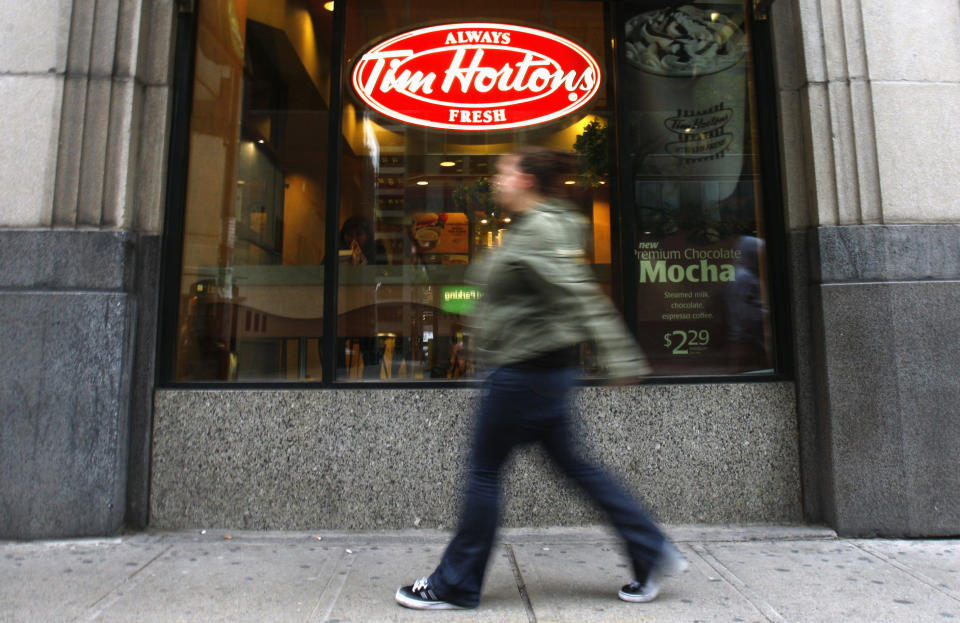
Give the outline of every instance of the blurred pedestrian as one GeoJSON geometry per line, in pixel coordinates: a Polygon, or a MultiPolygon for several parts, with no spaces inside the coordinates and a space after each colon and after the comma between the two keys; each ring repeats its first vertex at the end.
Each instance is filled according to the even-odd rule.
{"type": "Polygon", "coordinates": [[[609,299],[602,294],[585,259],[586,221],[568,202],[556,198],[572,162],[572,155],[533,146],[498,159],[494,181],[495,198],[514,218],[500,248],[473,273],[485,291],[474,317],[478,354],[492,371],[486,379],[479,407],[466,480],[459,527],[434,573],[396,591],[397,603],[418,610],[476,608],[498,524],[500,470],[516,446],[539,441],[551,458],[604,512],[624,540],[635,577],[618,592],[621,600],[647,602],[658,596],[661,576],[684,569],[687,562],[636,502],[608,474],[580,456],[572,438],[568,404],[578,375],[579,345],[593,339],[606,375],[615,383],[633,383],[649,372],[649,367],[609,299]]]}

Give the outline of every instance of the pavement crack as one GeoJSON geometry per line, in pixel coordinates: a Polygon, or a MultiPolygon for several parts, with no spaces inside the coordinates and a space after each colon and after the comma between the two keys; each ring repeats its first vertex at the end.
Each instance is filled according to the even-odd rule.
{"type": "Polygon", "coordinates": [[[507,543],[503,545],[516,582],[517,587],[527,615],[528,623],[537,623],[537,618],[530,599],[522,574],[518,565],[512,544],[507,543]]]}

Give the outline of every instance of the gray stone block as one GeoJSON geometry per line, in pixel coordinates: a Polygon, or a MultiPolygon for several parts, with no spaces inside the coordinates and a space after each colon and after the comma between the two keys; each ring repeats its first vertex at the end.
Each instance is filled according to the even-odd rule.
{"type": "Polygon", "coordinates": [[[960,350],[960,281],[827,285],[821,289],[824,336],[824,359],[828,381],[826,396],[830,429],[825,431],[831,454],[831,485],[827,501],[838,533],[849,535],[890,535],[923,536],[950,535],[960,533],[960,416],[960,378],[955,357],[960,350]]]}
{"type": "Polygon", "coordinates": [[[960,278],[960,224],[937,225],[880,225],[825,227],[818,228],[813,242],[818,248],[818,264],[814,266],[813,281],[825,283],[869,282],[955,279],[960,278]]]}
{"type": "Polygon", "coordinates": [[[130,436],[126,500],[126,521],[128,525],[141,529],[146,528],[148,520],[148,502],[152,411],[157,343],[159,280],[161,261],[161,236],[140,236],[138,242],[137,278],[136,291],[138,309],[131,387],[129,416],[130,436]]]}
{"type": "Polygon", "coordinates": [[[803,44],[799,24],[798,9],[795,3],[781,3],[773,2],[771,9],[771,22],[774,53],[775,70],[778,88],[782,90],[798,90],[803,86],[805,81],[803,63],[804,59],[802,49],[803,44]]]}
{"type": "MultiPolygon", "coordinates": [[[[60,157],[69,157],[75,153],[79,160],[79,174],[76,205],[67,204],[68,209],[75,210],[75,224],[82,227],[98,227],[104,223],[105,201],[105,180],[107,173],[108,140],[113,137],[111,123],[119,114],[112,107],[112,95],[115,84],[111,77],[101,78],[96,77],[85,81],[84,88],[85,98],[82,123],[83,131],[80,145],[65,145],[60,157]]],[[[123,172],[109,171],[110,176],[123,172]]],[[[57,209],[63,209],[64,205],[57,205],[57,209]]]]}
{"type": "Polygon", "coordinates": [[[136,181],[133,197],[133,204],[137,206],[136,223],[136,230],[143,233],[159,234],[163,228],[163,208],[165,199],[169,133],[168,126],[170,119],[170,90],[166,87],[144,87],[143,92],[142,112],[139,131],[140,141],[137,146],[136,181]]]}
{"type": "Polygon", "coordinates": [[[3,190],[0,200],[0,226],[29,227],[49,226],[51,222],[51,206],[54,195],[54,176],[57,166],[61,112],[64,84],[63,76],[55,74],[26,76],[0,73],[0,99],[3,103],[3,114],[0,118],[0,133],[4,138],[4,144],[10,146],[0,157],[0,186],[3,190]]]}
{"type": "Polygon", "coordinates": [[[888,25],[901,17],[904,6],[900,0],[873,0],[861,3],[862,7],[860,18],[863,24],[863,47],[869,62],[870,78],[876,81],[912,83],[935,82],[956,82],[960,77],[960,42],[956,36],[960,25],[960,8],[957,3],[929,1],[916,3],[912,8],[910,18],[914,23],[923,24],[923,28],[912,28],[901,35],[894,34],[888,25]],[[929,63],[917,63],[914,56],[903,51],[915,49],[920,45],[925,49],[938,51],[929,63]]]}
{"type": "MultiPolygon", "coordinates": [[[[39,0],[30,2],[0,2],[0,22],[3,26],[3,35],[0,39],[0,73],[62,73],[66,65],[67,43],[69,38],[71,7],[73,0],[39,0]]],[[[17,145],[5,135],[7,145],[17,145]]],[[[5,115],[9,115],[9,110],[5,110],[5,115]]]]}
{"type": "MultiPolygon", "coordinates": [[[[235,529],[375,529],[409,527],[453,527],[456,522],[461,471],[469,441],[476,392],[458,389],[403,390],[245,391],[159,390],[155,396],[150,524],[157,528],[220,527],[235,529]]],[[[750,384],[645,386],[626,388],[583,388],[577,399],[586,449],[610,468],[664,521],[723,523],[799,521],[801,515],[794,397],[792,383],[754,383],[750,384]]],[[[576,525],[601,520],[595,509],[551,468],[542,453],[522,451],[505,474],[504,525],[576,525]]]]}
{"type": "MultiPolygon", "coordinates": [[[[118,38],[118,29],[121,11],[121,2],[117,0],[105,0],[94,4],[92,27],[88,35],[90,48],[89,64],[87,70],[92,76],[110,76],[117,68],[117,61],[122,62],[122,57],[118,57],[118,38]]],[[[89,4],[75,1],[75,5],[80,4],[89,4]]],[[[129,5],[133,3],[127,2],[122,4],[129,5]]]]}
{"type": "Polygon", "coordinates": [[[0,316],[6,320],[0,327],[0,409],[4,419],[0,437],[0,538],[26,539],[44,537],[100,535],[118,532],[123,522],[126,461],[129,352],[126,340],[133,310],[128,295],[120,293],[64,293],[0,292],[0,316]]]}
{"type": "Polygon", "coordinates": [[[113,228],[129,228],[133,223],[139,208],[134,201],[136,191],[135,186],[138,182],[137,151],[141,141],[142,120],[145,94],[145,88],[136,84],[131,80],[123,81],[114,80],[111,90],[109,126],[111,130],[108,136],[103,157],[105,174],[102,184],[102,203],[100,219],[101,226],[113,228]]]}
{"type": "MultiPolygon", "coordinates": [[[[870,85],[876,131],[875,144],[883,203],[883,218],[885,223],[957,223],[960,219],[960,210],[957,199],[960,194],[960,177],[952,173],[960,168],[960,150],[950,138],[957,132],[960,113],[960,85],[955,77],[951,82],[872,81],[870,85]]],[[[952,36],[956,46],[960,46],[960,37],[952,36]]],[[[960,15],[960,4],[953,9],[960,15]]],[[[959,65],[960,59],[950,59],[959,65]]],[[[943,58],[951,58],[948,53],[943,58]]]]}
{"type": "Polygon", "coordinates": [[[177,11],[178,2],[174,0],[155,0],[143,6],[144,15],[140,24],[141,32],[140,37],[138,69],[137,74],[139,80],[149,86],[163,85],[169,86],[172,74],[177,11]]]}
{"type": "Polygon", "coordinates": [[[44,230],[15,230],[0,230],[0,266],[5,267],[0,273],[0,289],[130,291],[134,277],[134,259],[136,236],[128,232],[44,230]]]}

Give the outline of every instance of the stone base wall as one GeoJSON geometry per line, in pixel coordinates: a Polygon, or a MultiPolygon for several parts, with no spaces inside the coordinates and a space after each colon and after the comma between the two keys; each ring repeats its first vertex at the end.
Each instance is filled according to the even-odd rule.
{"type": "Polygon", "coordinates": [[[960,287],[960,225],[828,226],[812,231],[809,237],[812,261],[813,377],[810,385],[816,393],[818,421],[813,424],[819,437],[824,516],[839,533],[849,535],[932,536],[960,534],[960,287]]]}
{"type": "MultiPolygon", "coordinates": [[[[211,391],[169,389],[155,392],[150,526],[163,529],[200,528],[263,529],[376,529],[418,527],[452,528],[456,521],[461,472],[468,444],[477,391],[459,389],[211,391]]],[[[576,398],[582,437],[589,454],[611,469],[662,521],[707,523],[794,522],[802,521],[794,389],[792,382],[739,384],[640,386],[625,388],[583,388],[576,398]]],[[[579,492],[560,478],[538,448],[520,451],[505,475],[504,524],[515,526],[577,525],[601,519],[579,492]]]]}
{"type": "MultiPolygon", "coordinates": [[[[138,418],[135,426],[139,431],[149,426],[149,402],[131,400],[131,388],[136,384],[150,395],[153,378],[137,379],[134,372],[135,361],[153,362],[152,340],[137,350],[139,302],[142,298],[141,282],[134,278],[148,243],[135,234],[119,232],[36,230],[0,230],[0,332],[0,411],[3,415],[0,441],[0,538],[24,539],[113,534],[123,528],[127,500],[129,443],[132,412],[138,418]]],[[[141,331],[149,337],[151,321],[147,320],[141,331]]],[[[146,269],[146,274],[156,274],[156,265],[146,269]]]]}

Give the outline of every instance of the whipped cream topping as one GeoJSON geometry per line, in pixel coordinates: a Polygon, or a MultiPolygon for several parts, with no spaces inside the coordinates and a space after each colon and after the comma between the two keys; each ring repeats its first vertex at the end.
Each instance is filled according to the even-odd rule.
{"type": "Polygon", "coordinates": [[[640,69],[651,73],[669,76],[691,76],[717,72],[728,68],[739,62],[745,51],[745,40],[743,31],[725,14],[689,5],[664,9],[638,14],[626,22],[626,55],[629,62],[640,69]]]}

